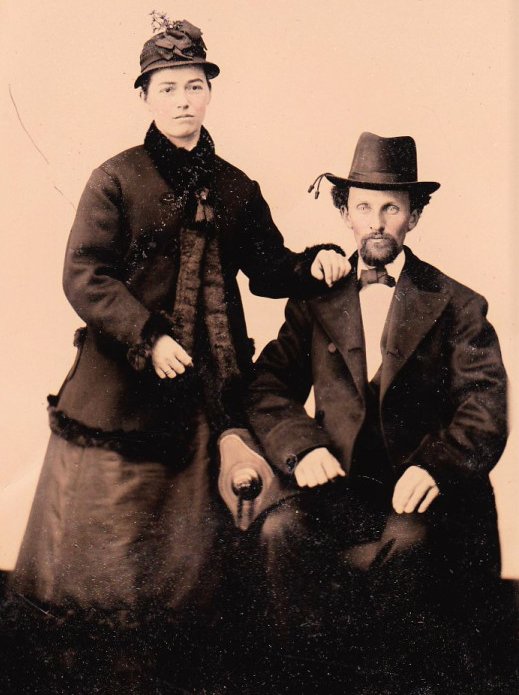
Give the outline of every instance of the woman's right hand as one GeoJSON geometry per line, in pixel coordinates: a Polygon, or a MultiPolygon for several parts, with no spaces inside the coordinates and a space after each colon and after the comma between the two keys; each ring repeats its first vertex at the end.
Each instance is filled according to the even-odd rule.
{"type": "Polygon", "coordinates": [[[191,358],[187,352],[171,337],[167,335],[163,335],[156,340],[151,352],[151,360],[156,373],[161,379],[168,378],[172,379],[179,375],[184,373],[187,367],[192,367],[193,363],[191,358]]]}

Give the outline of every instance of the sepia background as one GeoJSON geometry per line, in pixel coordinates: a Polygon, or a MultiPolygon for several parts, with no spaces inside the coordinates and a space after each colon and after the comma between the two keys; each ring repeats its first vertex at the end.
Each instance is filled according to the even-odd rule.
{"type": "MultiPolygon", "coordinates": [[[[517,88],[519,3],[510,0],[329,0],[322,4],[308,0],[159,0],[76,1],[64,0],[4,0],[0,6],[0,31],[3,50],[0,113],[3,136],[1,167],[2,215],[2,254],[0,299],[2,306],[2,455],[0,469],[0,569],[10,569],[15,561],[47,441],[46,394],[57,391],[73,358],[72,335],[80,323],[61,292],[61,272],[64,249],[77,201],[91,170],[113,154],[142,141],[150,119],[133,86],[142,44],[151,34],[149,11],[164,10],[174,19],[187,19],[203,29],[209,57],[222,68],[215,82],[207,123],[219,154],[258,181],[289,247],[298,250],[319,241],[334,241],[353,252],[353,242],[331,204],[327,182],[318,201],[306,192],[311,181],[324,170],[346,176],[358,136],[365,129],[384,136],[411,134],[418,145],[420,178],[443,183],[408,242],[416,254],[488,297],[490,318],[497,329],[512,387],[512,433],[506,452],[492,476],[497,495],[505,576],[519,578],[519,480],[518,389],[519,363],[517,263],[519,259],[517,188],[518,121],[517,88]]],[[[242,281],[249,330],[259,350],[276,332],[282,320],[284,302],[252,297],[242,281]]]]}

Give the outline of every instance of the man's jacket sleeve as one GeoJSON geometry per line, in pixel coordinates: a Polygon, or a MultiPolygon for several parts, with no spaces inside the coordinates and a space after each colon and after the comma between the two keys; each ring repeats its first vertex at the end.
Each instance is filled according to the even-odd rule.
{"type": "Polygon", "coordinates": [[[301,455],[316,447],[329,447],[331,443],[328,435],[307,413],[304,407],[312,385],[312,375],[310,349],[312,330],[305,303],[289,300],[285,310],[285,322],[281,328],[277,339],[267,344],[256,364],[256,376],[250,387],[248,403],[248,413],[249,421],[269,460],[282,472],[288,474],[292,472],[301,455]]]}
{"type": "Polygon", "coordinates": [[[480,295],[473,295],[467,302],[453,311],[453,323],[450,340],[449,391],[453,416],[445,427],[424,437],[418,447],[406,461],[406,466],[417,465],[427,470],[439,484],[486,475],[498,461],[506,444],[507,434],[507,380],[496,333],[486,318],[487,303],[480,295]]]}

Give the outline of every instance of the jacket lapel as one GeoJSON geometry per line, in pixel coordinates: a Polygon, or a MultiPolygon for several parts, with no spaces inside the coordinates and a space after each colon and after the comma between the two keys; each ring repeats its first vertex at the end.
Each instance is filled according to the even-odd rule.
{"type": "Polygon", "coordinates": [[[356,258],[351,258],[353,269],[342,284],[326,294],[309,301],[309,305],[315,318],[342,356],[351,374],[356,387],[363,400],[365,399],[366,373],[366,364],[364,338],[359,300],[357,287],[356,258]]]}
{"type": "Polygon", "coordinates": [[[437,282],[432,282],[434,269],[420,261],[406,248],[406,263],[397,284],[388,315],[386,351],[382,364],[380,397],[381,401],[396,376],[416,349],[419,344],[432,327],[445,308],[450,298],[450,293],[437,282]]]}

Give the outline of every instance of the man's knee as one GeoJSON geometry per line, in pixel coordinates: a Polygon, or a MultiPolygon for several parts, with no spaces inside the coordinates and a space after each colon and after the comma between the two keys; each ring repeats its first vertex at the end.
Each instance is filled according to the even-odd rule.
{"type": "Polygon", "coordinates": [[[427,535],[427,521],[425,516],[417,513],[404,514],[398,514],[393,512],[389,516],[384,529],[381,540],[382,544],[391,542],[397,551],[404,552],[413,548],[421,545],[426,541],[427,535]]]}
{"type": "Polygon", "coordinates": [[[403,514],[392,513],[388,518],[379,543],[379,549],[374,563],[381,566],[394,561],[406,562],[406,560],[419,557],[427,547],[427,523],[425,517],[419,513],[403,514]]]}
{"type": "Polygon", "coordinates": [[[302,521],[302,514],[295,504],[290,500],[289,502],[273,509],[268,512],[263,522],[260,533],[260,545],[268,549],[275,549],[284,546],[289,543],[291,544],[304,534],[304,527],[302,521]]]}
{"type": "Polygon", "coordinates": [[[427,523],[422,515],[414,514],[400,514],[392,513],[388,518],[383,531],[379,540],[371,542],[354,545],[344,552],[343,559],[355,569],[365,572],[384,565],[400,557],[405,557],[418,551],[425,546],[427,535],[427,523]]]}

